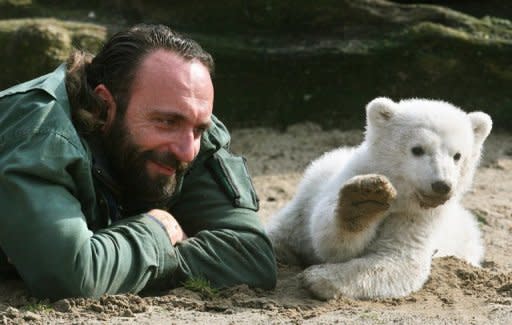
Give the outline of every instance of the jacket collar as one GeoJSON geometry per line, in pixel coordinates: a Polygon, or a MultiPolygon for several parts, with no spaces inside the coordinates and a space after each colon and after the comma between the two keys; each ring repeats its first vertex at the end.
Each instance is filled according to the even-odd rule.
{"type": "Polygon", "coordinates": [[[114,196],[118,202],[121,202],[122,194],[121,186],[116,182],[112,176],[111,168],[109,163],[104,152],[103,145],[98,137],[93,136],[86,139],[89,146],[92,156],[92,163],[93,177],[97,180],[109,190],[114,196]]]}
{"type": "Polygon", "coordinates": [[[34,79],[27,81],[9,88],[1,92],[0,93],[0,97],[1,97],[17,93],[21,93],[29,91],[35,89],[39,89],[51,95],[55,99],[61,101],[67,101],[67,94],[65,84],[66,68],[66,64],[61,64],[57,69],[52,72],[34,79]]]}

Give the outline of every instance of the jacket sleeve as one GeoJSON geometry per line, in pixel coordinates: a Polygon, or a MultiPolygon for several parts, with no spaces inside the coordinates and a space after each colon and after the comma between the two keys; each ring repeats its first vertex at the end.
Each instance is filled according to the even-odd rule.
{"type": "Polygon", "coordinates": [[[3,133],[0,139],[0,218],[0,246],[34,295],[55,299],[74,296],[96,297],[106,293],[138,292],[148,284],[161,281],[167,281],[177,267],[177,255],[164,230],[148,216],[142,215],[131,217],[95,233],[89,231],[84,210],[96,204],[80,200],[82,187],[89,191],[94,190],[85,183],[76,181],[81,178],[86,179],[91,167],[84,157],[83,149],[68,141],[65,136],[40,130],[30,134],[22,132],[7,136],[3,133]]]}
{"type": "Polygon", "coordinates": [[[243,159],[232,155],[226,150],[222,148],[204,162],[194,166],[185,179],[178,203],[171,209],[171,213],[176,217],[190,238],[176,245],[178,265],[172,279],[173,285],[179,285],[188,278],[205,278],[215,287],[224,287],[240,284],[269,289],[274,287],[276,282],[276,264],[271,244],[264,231],[257,213],[257,199],[243,159]]]}

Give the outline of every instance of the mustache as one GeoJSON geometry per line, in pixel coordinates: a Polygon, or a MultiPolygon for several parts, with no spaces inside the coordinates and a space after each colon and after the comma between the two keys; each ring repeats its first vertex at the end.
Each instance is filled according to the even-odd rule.
{"type": "Polygon", "coordinates": [[[151,160],[161,165],[170,167],[174,169],[177,173],[185,171],[189,167],[190,163],[186,163],[181,161],[173,154],[169,152],[147,151],[141,154],[145,160],[151,160]]]}

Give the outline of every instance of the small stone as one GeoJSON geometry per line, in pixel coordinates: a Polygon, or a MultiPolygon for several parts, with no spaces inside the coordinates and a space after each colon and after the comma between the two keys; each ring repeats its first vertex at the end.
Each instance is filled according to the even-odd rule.
{"type": "Polygon", "coordinates": [[[23,319],[27,321],[39,321],[43,318],[41,316],[35,313],[28,311],[23,315],[23,319]]]}
{"type": "Polygon", "coordinates": [[[53,308],[57,311],[62,312],[69,312],[71,309],[71,305],[68,299],[63,299],[58,301],[57,301],[53,304],[53,308]]]}
{"type": "Polygon", "coordinates": [[[417,302],[417,298],[412,296],[405,298],[405,301],[410,302],[417,302]]]}
{"type": "Polygon", "coordinates": [[[101,305],[97,304],[94,304],[90,305],[89,309],[95,312],[96,312],[100,313],[104,311],[104,309],[101,305]]]}
{"type": "Polygon", "coordinates": [[[8,307],[5,311],[5,315],[10,318],[15,318],[19,316],[20,314],[19,310],[13,307],[8,307]]]}
{"type": "Polygon", "coordinates": [[[127,310],[124,310],[121,314],[122,317],[134,317],[134,313],[129,309],[125,309],[127,310]]]}

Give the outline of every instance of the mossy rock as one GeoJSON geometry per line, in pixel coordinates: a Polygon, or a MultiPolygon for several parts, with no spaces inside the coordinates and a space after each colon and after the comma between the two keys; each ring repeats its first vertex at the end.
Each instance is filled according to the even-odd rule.
{"type": "MultiPolygon", "coordinates": [[[[510,20],[491,17],[478,18],[439,6],[398,4],[381,0],[324,0],[315,2],[303,0],[256,0],[250,1],[228,0],[222,2],[195,0],[184,1],[142,0],[119,1],[109,0],[104,4],[125,12],[132,23],[143,21],[166,24],[198,40],[216,59],[215,85],[216,89],[215,111],[230,126],[274,125],[283,126],[306,120],[315,121],[327,127],[359,128],[364,125],[364,105],[376,96],[386,96],[396,99],[411,97],[426,97],[447,100],[467,110],[482,110],[491,114],[497,127],[512,130],[512,98],[508,95],[512,77],[512,24],[510,20]]],[[[72,47],[81,47],[95,52],[107,34],[105,28],[89,24],[65,23],[53,20],[38,20],[37,24],[51,24],[53,28],[31,27],[29,34],[42,31],[56,39],[53,50],[36,49],[34,45],[24,45],[15,32],[22,24],[33,24],[34,20],[0,22],[0,44],[5,50],[0,53],[0,65],[8,74],[0,77],[1,88],[50,70],[65,57],[72,47]]],[[[45,5],[44,12],[61,2],[56,0],[41,0],[36,3],[45,5]]],[[[108,23],[111,32],[123,26],[108,23]]],[[[66,15],[59,11],[57,17],[66,15]]]]}
{"type": "Polygon", "coordinates": [[[15,18],[22,17],[34,14],[34,4],[32,0],[0,0],[0,19],[11,18],[15,18]]]}
{"type": "Polygon", "coordinates": [[[212,51],[217,59],[216,100],[216,109],[229,125],[253,125],[270,124],[283,126],[307,120],[315,121],[326,127],[359,128],[364,126],[364,105],[376,96],[387,96],[396,100],[411,97],[423,97],[447,100],[467,110],[482,110],[491,114],[498,128],[512,130],[512,98],[508,96],[509,86],[512,82],[512,67],[509,62],[512,55],[512,42],[506,39],[486,37],[485,33],[473,33],[428,22],[413,25],[390,34],[385,39],[359,40],[330,39],[288,42],[260,39],[256,44],[242,38],[237,39],[208,35],[195,35],[205,47],[212,51]]]}
{"type": "Polygon", "coordinates": [[[478,23],[478,20],[453,10],[440,6],[411,4],[413,5],[399,4],[383,0],[322,0],[318,1],[302,0],[253,0],[249,1],[227,0],[221,2],[200,0],[178,1],[154,0],[130,0],[121,2],[117,1],[109,1],[118,4],[117,8],[137,18],[132,23],[143,21],[162,23],[185,31],[219,33],[226,35],[254,35],[277,36],[285,34],[290,35],[327,35],[350,38],[354,36],[365,39],[372,36],[376,36],[419,21],[430,21],[449,26],[460,27],[470,24],[478,23]]]}
{"type": "Polygon", "coordinates": [[[188,33],[215,56],[217,64],[215,111],[231,126],[268,125],[284,126],[306,120],[313,120],[327,127],[361,128],[364,124],[364,105],[376,96],[387,96],[396,100],[408,97],[426,97],[447,100],[467,110],[484,110],[492,115],[496,126],[512,130],[512,98],[508,95],[512,77],[512,24],[509,20],[490,17],[478,18],[439,6],[398,4],[381,0],[327,0],[314,2],[303,0],[266,0],[217,2],[193,0],[185,2],[172,2],[160,0],[140,1],[133,0],[124,4],[143,20],[167,24],[188,33]]]}
{"type": "Polygon", "coordinates": [[[95,52],[99,49],[106,36],[106,29],[100,26],[89,24],[57,21],[53,19],[24,19],[22,20],[8,20],[0,21],[0,46],[3,50],[0,54],[0,63],[3,72],[0,76],[0,87],[5,88],[16,83],[50,72],[66,59],[74,48],[95,52]]]}

